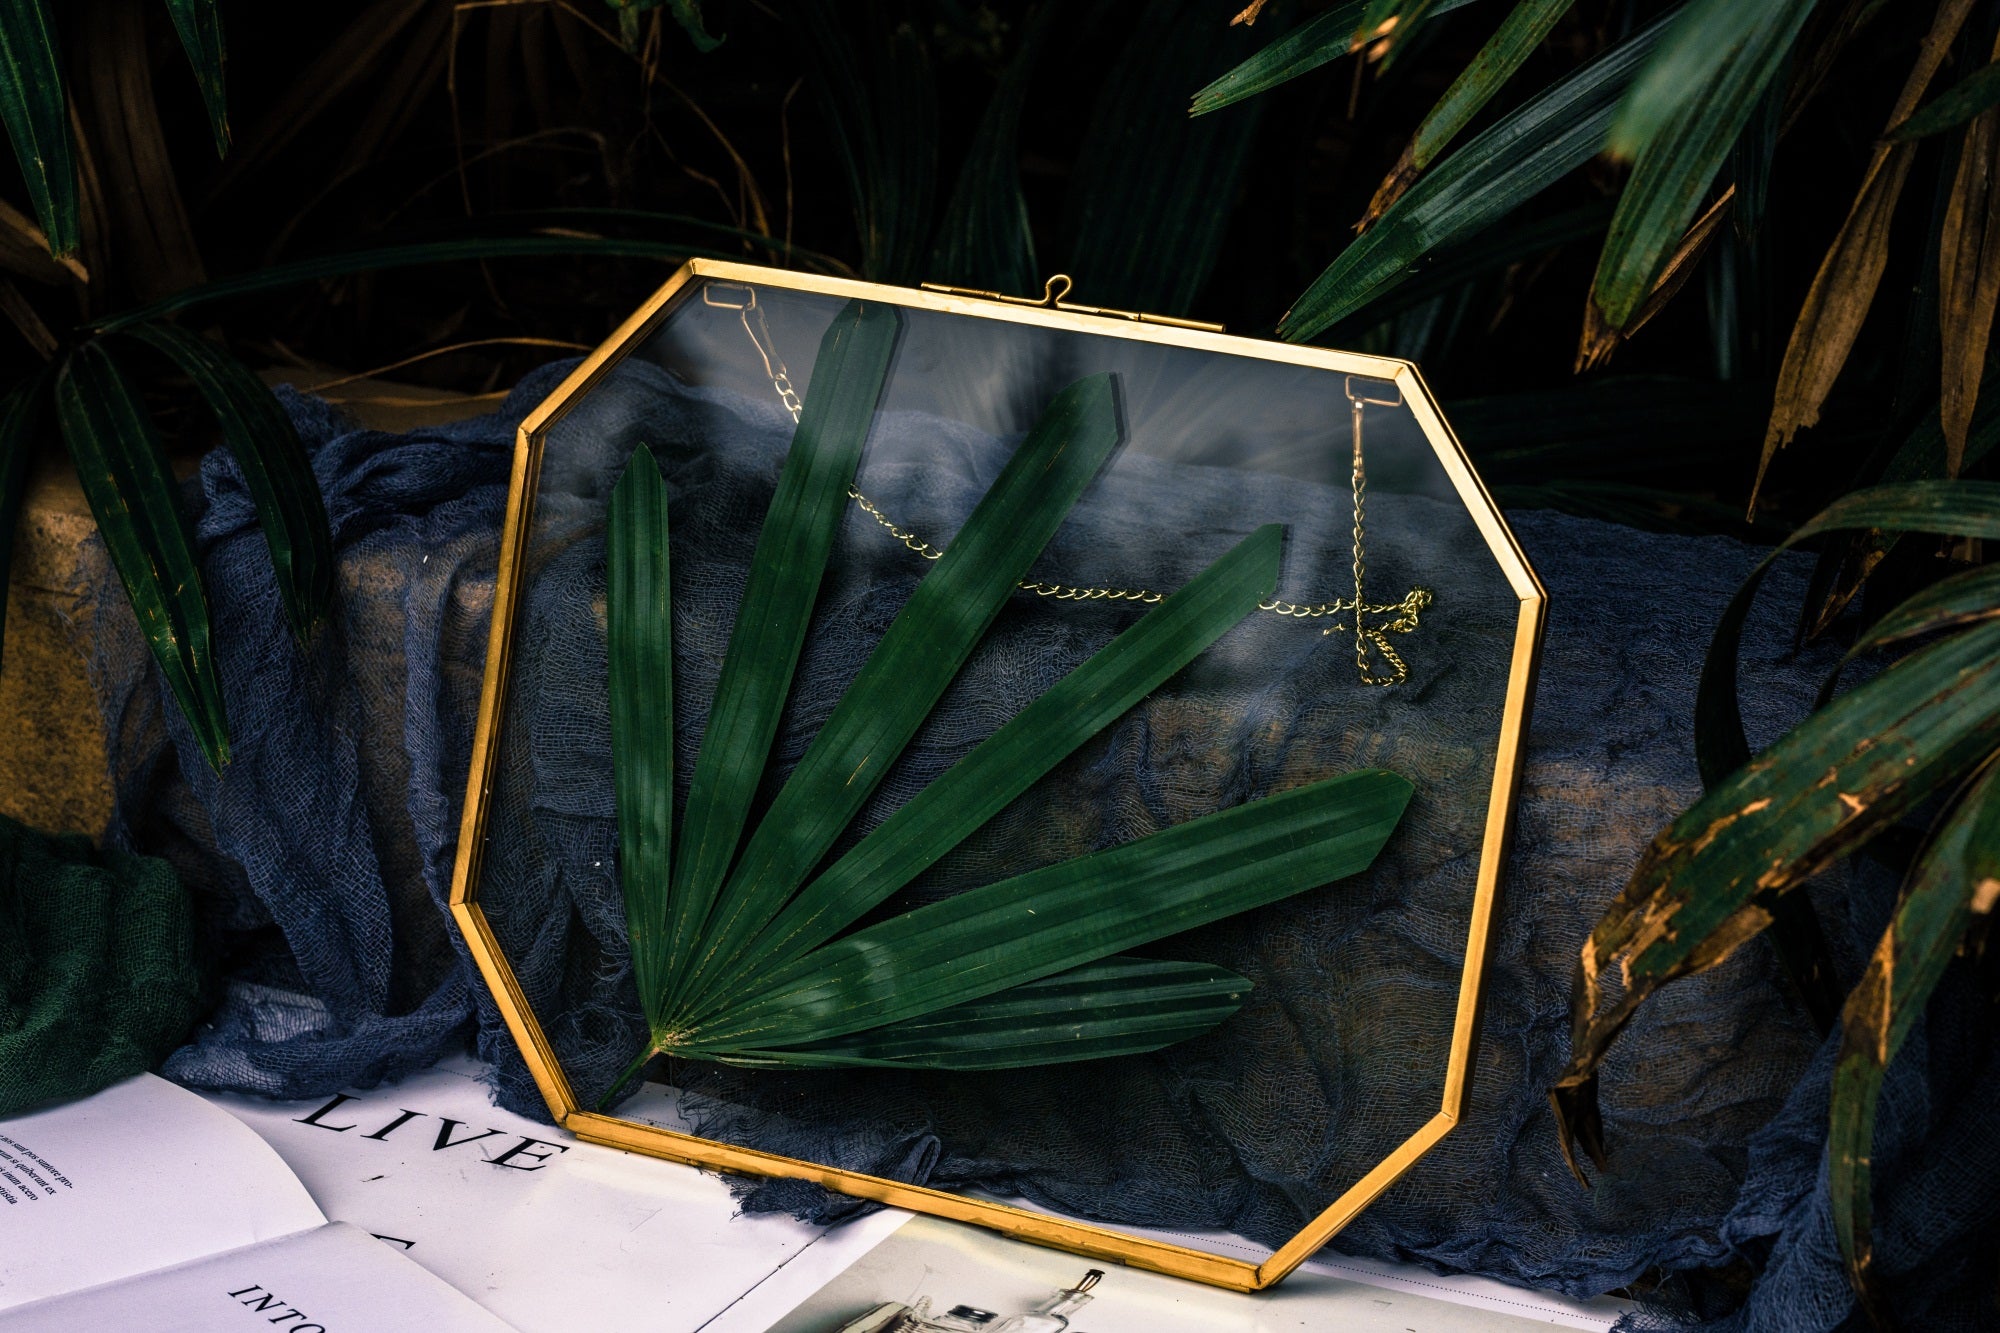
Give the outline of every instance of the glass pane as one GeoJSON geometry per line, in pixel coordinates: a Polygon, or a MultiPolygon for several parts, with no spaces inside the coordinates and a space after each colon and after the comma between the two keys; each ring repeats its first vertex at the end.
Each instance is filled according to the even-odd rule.
{"type": "MultiPolygon", "coordinates": [[[[1282,1241],[1438,1113],[1521,604],[1424,427],[1393,382],[1170,342],[1112,319],[1074,328],[905,306],[891,372],[822,593],[765,785],[768,800],[929,565],[915,547],[944,547],[1052,397],[1082,376],[1111,371],[1122,401],[1126,441],[1037,561],[1030,581],[1073,588],[1170,593],[1264,523],[1288,530],[1277,597],[1069,759],[882,909],[890,912],[1113,845],[1257,797],[1362,767],[1389,767],[1416,784],[1406,819],[1370,872],[1139,952],[1222,963],[1256,983],[1243,1009],[1214,1032],[1152,1055],[995,1073],[763,1072],[676,1060],[665,1072],[710,1137],[860,1170],[886,1170],[916,1135],[938,1136],[941,1179],[1019,1193],[1080,1216],[1190,1227],[1230,1226],[1282,1241]],[[1356,522],[1355,397],[1360,397],[1366,510],[1356,522]],[[1359,644],[1349,609],[1358,581],[1364,609],[1359,644]]],[[[694,277],[643,342],[579,397],[548,431],[539,464],[480,899],[584,1106],[593,1106],[646,1040],[625,958],[615,847],[604,636],[603,518],[607,495],[637,445],[652,447],[671,485],[678,800],[682,803],[758,530],[793,431],[787,391],[811,397],[816,350],[843,297],[694,277]]],[[[1015,594],[974,656],[838,846],[842,851],[1145,611],[1137,599],[1015,594]]]]}

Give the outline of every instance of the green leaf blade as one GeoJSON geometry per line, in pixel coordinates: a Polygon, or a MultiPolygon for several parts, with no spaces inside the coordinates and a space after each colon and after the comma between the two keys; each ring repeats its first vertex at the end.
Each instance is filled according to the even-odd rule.
{"type": "Polygon", "coordinates": [[[1369,0],[1346,0],[1263,48],[1195,93],[1189,115],[1201,116],[1259,94],[1320,67],[1352,51],[1355,33],[1369,0]]]}
{"type": "Polygon", "coordinates": [[[905,885],[985,823],[1091,737],[1116,720],[1270,597],[1275,589],[1283,538],[1282,526],[1268,525],[1250,536],[1031,703],[888,818],[842,858],[806,886],[735,960],[716,990],[736,995],[749,976],[765,974],[825,942],[905,885]]]}
{"type": "Polygon", "coordinates": [[[1876,1112],[1884,1076],[1958,950],[1974,916],[1989,917],[2000,896],[2000,764],[1990,764],[1927,849],[1844,1012],[1842,1037],[1833,1075],[1829,1122],[1829,1201],[1833,1228],[1855,1290],[1872,1309],[1876,1303],[1869,1279],[1872,1265],[1872,1155],[1876,1112]]]}
{"type": "Polygon", "coordinates": [[[874,790],[970,654],[1018,583],[1124,435],[1112,377],[1096,374],[1059,393],[886,631],[751,836],[699,942],[701,953],[679,998],[701,994],[721,967],[786,903],[874,790]]]}
{"type": "Polygon", "coordinates": [[[992,884],[907,913],[827,944],[768,977],[757,998],[707,1023],[687,1041],[691,1053],[793,1046],[878,1027],[993,994],[1356,874],[1370,865],[1399,822],[1413,790],[1408,780],[1382,770],[1362,770],[1208,815],[1108,850],[992,884]]]}
{"type": "Polygon", "coordinates": [[[1114,957],[912,1019],[793,1049],[731,1053],[728,1063],[788,1067],[869,1067],[990,1070],[1098,1059],[1150,1052],[1206,1032],[1236,1013],[1251,987],[1246,978],[1211,964],[1114,957]]]}
{"type": "Polygon", "coordinates": [[[1426,169],[1514,75],[1573,5],[1576,0],[1520,0],[1471,62],[1428,113],[1414,135],[1408,157],[1414,172],[1426,169]]]}
{"type": "Polygon", "coordinates": [[[225,48],[221,17],[217,0],[164,0],[192,69],[207,112],[218,157],[226,156],[231,142],[225,86],[225,48]]]}
{"type": "Polygon", "coordinates": [[[1812,536],[1843,529],[1874,530],[1891,533],[1922,532],[2000,540],[2000,483],[1933,480],[1887,484],[1848,494],[1802,525],[1752,572],[1726,608],[1713,637],[1698,686],[1695,713],[1696,756],[1705,786],[1712,788],[1751,760],[1737,696],[1738,660],[1742,632],[1763,579],[1780,552],[1812,536]]]}
{"type": "Polygon", "coordinates": [[[2000,62],[1992,62],[1974,72],[1915,112],[1888,133],[1887,138],[1897,141],[1913,141],[1952,129],[1969,121],[2000,101],[2000,62]]]}
{"type": "Polygon", "coordinates": [[[331,609],[336,564],[328,518],[316,478],[292,422],[272,392],[240,362],[199,337],[167,324],[148,324],[130,331],[133,337],[168,357],[193,383],[213,415],[250,491],[275,571],[285,614],[297,638],[306,640],[331,609]]]}
{"type": "Polygon", "coordinates": [[[1667,31],[1667,20],[1658,21],[1507,115],[1441,162],[1384,212],[1376,224],[1353,241],[1298,299],[1278,325],[1278,335],[1290,341],[1308,340],[1404,280],[1431,250],[1496,221],[1600,152],[1619,98],[1667,31]]]}
{"type": "Polygon", "coordinates": [[[1962,627],[1987,619],[2000,617],[2000,566],[1990,565],[1963,571],[1917,592],[1888,612],[1859,638],[1843,659],[1843,664],[1864,653],[1924,635],[1962,627]]]}
{"type": "Polygon", "coordinates": [[[218,771],[228,762],[228,727],[211,647],[210,619],[192,541],[157,439],[136,394],[102,345],[91,341],[74,350],[56,380],[57,417],[88,503],[153,654],[210,765],[218,771]]]}
{"type": "Polygon", "coordinates": [[[668,976],[674,782],[673,695],[668,489],[650,447],[639,447],[610,495],[606,532],[606,622],[620,881],[625,897],[635,982],[650,1026],[658,1031],[668,976]]]}
{"type": "Polygon", "coordinates": [[[894,351],[901,323],[893,306],[852,301],[829,325],[815,362],[808,397],[762,528],[700,747],[689,793],[675,869],[667,994],[676,993],[740,843],[752,800],[770,752],[819,589],[894,351]]]}
{"type": "Polygon", "coordinates": [[[54,255],[62,258],[76,253],[80,236],[78,190],[70,143],[65,90],[54,25],[44,0],[0,0],[0,113],[24,177],[35,214],[54,255]]]}
{"type": "Polygon", "coordinates": [[[1609,136],[1613,150],[1637,159],[1611,224],[1594,283],[1593,298],[1611,328],[1624,329],[1652,290],[1768,85],[1780,72],[1817,0],[1695,0],[1672,19],[1672,30],[1620,105],[1609,136]]]}

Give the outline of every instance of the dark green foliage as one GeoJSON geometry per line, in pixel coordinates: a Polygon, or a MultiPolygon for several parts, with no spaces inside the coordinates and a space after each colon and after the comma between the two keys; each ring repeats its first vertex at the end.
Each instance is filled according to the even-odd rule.
{"type": "Polygon", "coordinates": [[[187,1038],[202,1010],[204,969],[197,945],[194,899],[165,861],[118,851],[97,852],[84,836],[48,837],[0,816],[0,1119],[82,1097],[153,1067],[187,1038]]]}
{"type": "Polygon", "coordinates": [[[1312,284],[1278,325],[1281,336],[1302,342],[1357,310],[1401,280],[1421,257],[1504,217],[1599,152],[1624,91],[1667,32],[1657,23],[1514,111],[1428,172],[1312,284]]]}
{"type": "Polygon", "coordinates": [[[1080,299],[1113,307],[1179,315],[1189,314],[1219,259],[1229,213],[1239,192],[1264,108],[1253,106],[1191,121],[1186,112],[1188,91],[1234,58],[1249,42],[1243,32],[1218,32],[1202,19],[1213,11],[1205,0],[1149,0],[1132,14],[1136,23],[1118,60],[1103,76],[1077,158],[1066,209],[1067,269],[1078,282],[1080,299]]]}
{"type": "Polygon", "coordinates": [[[1958,127],[2000,101],[2000,62],[1986,65],[1928,103],[1891,131],[1890,137],[1899,140],[1915,140],[1958,127]]]}
{"type": "Polygon", "coordinates": [[[37,219],[52,251],[58,255],[73,254],[79,242],[78,197],[67,124],[67,105],[51,15],[43,0],[0,0],[0,115],[14,149],[37,219]]]}
{"type": "Polygon", "coordinates": [[[72,458],[90,508],[158,665],[210,764],[219,769],[228,759],[228,728],[212,652],[208,609],[191,536],[152,426],[132,387],[102,345],[87,342],[72,355],[55,381],[55,403],[63,441],[72,458]]]}
{"type": "Polygon", "coordinates": [[[231,139],[225,89],[225,59],[223,33],[218,0],[164,0],[195,76],[208,114],[217,155],[227,154],[231,139]]]}
{"type": "Polygon", "coordinates": [[[229,354],[169,324],[157,323],[138,326],[131,335],[167,356],[192,382],[214,416],[250,490],[271,555],[286,616],[302,641],[326,615],[333,596],[334,558],[326,513],[309,462],[288,416],[267,387],[229,354]]]}

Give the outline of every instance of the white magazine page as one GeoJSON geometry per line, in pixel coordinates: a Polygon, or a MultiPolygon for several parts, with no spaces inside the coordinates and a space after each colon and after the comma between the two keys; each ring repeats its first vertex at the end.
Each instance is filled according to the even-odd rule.
{"type": "MultiPolygon", "coordinates": [[[[922,1333],[933,1328],[1008,1333],[1066,1328],[1069,1333],[1345,1333],[1534,1333],[1556,1326],[1608,1328],[1616,1313],[1590,1311],[1578,1319],[1539,1305],[1530,1292],[1468,1304],[1460,1292],[1413,1290],[1410,1280],[1384,1286],[1373,1273],[1338,1274],[1310,1263],[1270,1291],[1247,1296],[1018,1242],[974,1228],[919,1216],[802,1302],[775,1290],[770,1300],[747,1299],[703,1333],[922,1333]],[[1066,1324],[1035,1316],[1081,1286],[1088,1298],[1060,1315],[1066,1324]]],[[[1429,1275],[1382,1264],[1394,1274],[1429,1275]]]]}
{"type": "Polygon", "coordinates": [[[324,1216],[282,1160],[236,1119],[197,1096],[153,1075],[140,1075],[74,1103],[0,1121],[0,1309],[146,1272],[322,1225],[324,1216]]]}
{"type": "MultiPolygon", "coordinates": [[[[478,1063],[458,1059],[379,1088],[294,1104],[218,1094],[211,1097],[264,1137],[305,1184],[326,1214],[376,1235],[525,1333],[621,1328],[656,1333],[696,1333],[751,1290],[770,1287],[794,1305],[901,1224],[906,1214],[881,1214],[828,1232],[782,1216],[742,1217],[724,1181],[691,1168],[588,1143],[493,1106],[478,1063]]],[[[621,1115],[672,1121],[671,1103],[651,1090],[622,1105],[621,1115]]]]}
{"type": "Polygon", "coordinates": [[[278,1329],[286,1333],[508,1333],[506,1324],[402,1256],[396,1249],[351,1226],[336,1223],[152,1273],[0,1313],[0,1333],[71,1333],[84,1329],[144,1329],[151,1333],[223,1333],[278,1329]]]}

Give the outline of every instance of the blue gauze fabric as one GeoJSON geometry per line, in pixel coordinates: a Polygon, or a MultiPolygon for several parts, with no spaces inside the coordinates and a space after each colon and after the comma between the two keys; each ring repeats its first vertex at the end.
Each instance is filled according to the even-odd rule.
{"type": "MultiPolygon", "coordinates": [[[[321,401],[286,395],[329,505],[341,567],[335,621],[304,651],[288,637],[246,485],[226,452],[205,460],[194,501],[236,757],[220,778],[207,771],[167,700],[106,563],[95,560],[92,646],[119,801],[115,841],[169,857],[196,889],[233,979],[226,998],[165,1072],[190,1085],[296,1099],[393,1078],[470,1043],[497,1068],[502,1103],[547,1115],[443,912],[477,705],[514,427],[568,367],[531,375],[493,416],[399,435],[353,429],[321,401]]],[[[1339,1237],[1338,1249],[1583,1294],[1744,1258],[1764,1269],[1746,1305],[1725,1312],[1692,1283],[1683,1307],[1737,1330],[1834,1329],[1853,1313],[1827,1223],[1824,1136],[1830,1046],[1813,1040],[1761,945],[1651,1001],[1614,1049],[1603,1078],[1611,1166],[1587,1192],[1563,1168],[1544,1092],[1566,1057],[1568,988],[1577,947],[1652,835],[1699,794],[1688,725],[1700,660],[1719,609],[1761,553],[1725,539],[1666,537],[1540,511],[1509,516],[1551,595],[1551,617],[1507,883],[1493,947],[1470,1117],[1339,1237]]],[[[1351,909],[1333,903],[1211,934],[1222,961],[1256,970],[1262,1017],[1240,1041],[1220,1033],[1109,1072],[1073,1066],[1077,1104],[1114,1111],[1060,1121],[1061,1084],[844,1081],[681,1067],[674,1072],[710,1129],[775,1150],[951,1188],[978,1187],[1134,1225],[1232,1228],[1268,1244],[1285,1240],[1353,1176],[1340,1133],[1372,1122],[1368,1082],[1401,1058],[1399,1030],[1376,1010],[1457,971],[1394,893],[1351,909]],[[1341,932],[1370,986],[1330,1013],[1318,997],[1329,985],[1322,928],[1341,932]],[[1281,1081],[1237,1078],[1235,1047],[1290,1061],[1281,1081]],[[1314,1062],[1324,1023],[1359,1070],[1314,1062]]],[[[539,565],[517,645],[516,733],[535,738],[504,749],[483,898],[580,1091],[601,1089],[640,1039],[614,882],[601,636],[602,557],[586,459],[540,514],[539,565]]],[[[1990,1017],[1955,979],[1889,1072],[1877,1145],[1878,1263],[1900,1312],[1930,1328],[1978,1327],[2000,1200],[2000,1147],[1981,1119],[2000,1083],[1990,1017]]],[[[771,407],[661,381],[647,388],[654,424],[719,446],[673,453],[677,648],[692,696],[678,744],[686,773],[722,634],[731,591],[790,426],[771,407]]],[[[1781,561],[1745,644],[1743,700],[1754,742],[1767,741],[1806,710],[1827,657],[1790,654],[1785,614],[1803,595],[1805,566],[1781,561]]],[[[1096,753],[1105,799],[1129,802],[1139,758],[1194,785],[1104,817],[1121,828],[1174,818],[1186,802],[1256,794],[1270,775],[1212,777],[1202,737],[1172,739],[1155,713],[1096,753]]],[[[1850,981],[1887,916],[1893,890],[1857,874],[1815,886],[1843,970],[1850,981]]],[[[894,611],[855,612],[837,573],[829,591],[853,634],[824,620],[801,680],[839,679],[894,611]]],[[[845,1204],[781,1181],[749,1188],[745,1206],[833,1219],[845,1204]]],[[[1060,663],[1096,646],[1083,632],[1035,631],[1024,617],[1003,641],[1060,663]]],[[[812,687],[786,722],[779,755],[794,760],[828,705],[812,687]]],[[[968,494],[991,477],[998,443],[952,436],[968,494]]],[[[1019,855],[1035,830],[1002,828],[988,852],[1019,855]]],[[[991,663],[992,680],[1046,672],[1039,662],[991,663]]],[[[1409,865],[1401,891],[1420,901],[1422,866],[1409,865]]]]}

